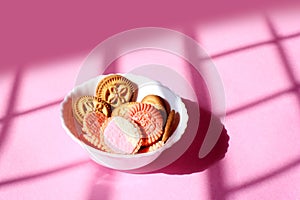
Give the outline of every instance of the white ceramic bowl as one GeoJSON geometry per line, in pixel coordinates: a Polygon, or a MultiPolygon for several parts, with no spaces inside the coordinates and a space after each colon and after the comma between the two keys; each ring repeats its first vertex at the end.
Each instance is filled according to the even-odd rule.
{"type": "Polygon", "coordinates": [[[180,97],[169,89],[158,82],[145,77],[132,74],[121,74],[133,82],[138,86],[138,92],[137,101],[141,101],[146,95],[153,94],[158,95],[168,101],[170,108],[179,113],[180,121],[175,131],[163,147],[153,152],[130,155],[113,154],[101,151],[93,148],[80,141],[77,137],[81,130],[80,126],[73,117],[72,108],[72,99],[86,95],[94,95],[98,82],[107,75],[101,75],[75,87],[65,98],[61,105],[61,119],[63,127],[69,136],[86,150],[90,158],[101,165],[114,169],[121,170],[130,170],[139,168],[147,165],[155,160],[165,149],[172,147],[173,144],[180,140],[185,131],[187,125],[188,117],[186,108],[180,97]]]}

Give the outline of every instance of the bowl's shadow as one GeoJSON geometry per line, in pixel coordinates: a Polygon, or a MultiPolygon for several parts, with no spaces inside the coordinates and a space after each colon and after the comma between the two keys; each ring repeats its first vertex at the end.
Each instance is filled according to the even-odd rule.
{"type": "Polygon", "coordinates": [[[153,162],[148,165],[138,169],[127,171],[125,172],[132,173],[137,173],[141,174],[148,173],[181,174],[189,174],[202,171],[206,169],[214,163],[224,157],[226,153],[229,146],[229,137],[226,130],[224,126],[218,118],[212,117],[212,113],[204,109],[199,108],[200,116],[200,121],[196,120],[196,116],[198,109],[196,108],[200,106],[196,103],[185,99],[183,99],[188,111],[189,119],[186,131],[182,138],[170,148],[165,151],[153,162]],[[211,120],[217,120],[214,122],[222,126],[222,131],[219,138],[213,138],[218,140],[213,148],[204,158],[200,159],[199,156],[199,151],[201,147],[209,126],[211,120]]]}

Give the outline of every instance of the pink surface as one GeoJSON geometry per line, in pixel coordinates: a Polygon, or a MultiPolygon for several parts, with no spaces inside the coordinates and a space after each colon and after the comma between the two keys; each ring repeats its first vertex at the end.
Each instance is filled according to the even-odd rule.
{"type": "MultiPolygon", "coordinates": [[[[214,6],[215,1],[208,3],[174,5],[170,2],[156,4],[138,3],[131,5],[124,4],[117,6],[107,3],[45,3],[34,2],[30,5],[24,2],[0,5],[0,96],[2,100],[0,111],[0,199],[99,199],[110,200],[119,199],[228,199],[232,200],[255,199],[288,199],[292,200],[300,198],[300,97],[299,93],[300,67],[300,4],[289,2],[272,10],[264,0],[268,12],[264,13],[245,8],[248,4],[241,5],[237,2],[231,7],[224,5],[214,6]],[[127,173],[108,169],[100,166],[91,161],[83,150],[65,134],[59,119],[60,103],[66,93],[72,89],[84,58],[100,42],[117,33],[133,28],[151,26],[170,28],[180,31],[196,39],[213,59],[224,85],[226,100],[227,117],[224,123],[226,128],[212,152],[202,160],[197,157],[209,119],[209,114],[201,110],[201,121],[197,135],[191,146],[184,155],[168,167],[155,172],[140,174],[127,173]]],[[[136,52],[120,58],[117,63],[119,68],[107,70],[125,72],[140,64],[140,58],[145,62],[160,58],[156,51],[147,50],[148,56],[141,58],[142,52],[136,52]]],[[[187,70],[185,61],[173,55],[164,55],[160,61],[163,65],[171,67],[190,81],[191,86],[199,88],[191,71],[187,70]]],[[[185,90],[179,86],[175,90],[185,90]]]]}

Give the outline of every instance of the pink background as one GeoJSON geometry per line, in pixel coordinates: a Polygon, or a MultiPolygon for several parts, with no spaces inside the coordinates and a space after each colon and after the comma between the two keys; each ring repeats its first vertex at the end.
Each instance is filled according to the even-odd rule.
{"type": "MultiPolygon", "coordinates": [[[[0,109],[0,199],[101,199],[105,200],[120,199],[234,199],[300,199],[300,167],[300,95],[299,91],[300,71],[300,4],[262,1],[258,2],[233,2],[222,5],[218,1],[174,4],[174,2],[135,2],[131,4],[126,3],[88,2],[81,3],[69,2],[12,1],[0,3],[0,95],[2,102],[0,109]],[[212,152],[205,158],[201,160],[194,156],[201,146],[202,135],[197,135],[190,149],[178,160],[166,168],[152,173],[136,174],[116,171],[99,166],[89,159],[83,150],[65,134],[59,119],[60,103],[66,94],[73,88],[83,60],[94,47],[102,41],[115,34],[129,29],[148,26],[170,28],[184,33],[198,41],[212,58],[224,84],[227,116],[224,124],[226,129],[212,152]]],[[[118,62],[122,66],[135,64],[129,56],[118,62]]],[[[175,59],[170,63],[180,66],[183,62],[175,59]]],[[[205,132],[205,119],[198,133],[205,132]]]]}

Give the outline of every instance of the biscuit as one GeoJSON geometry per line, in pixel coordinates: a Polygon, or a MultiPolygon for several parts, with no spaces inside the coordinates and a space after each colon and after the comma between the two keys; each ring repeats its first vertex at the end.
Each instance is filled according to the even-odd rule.
{"type": "Polygon", "coordinates": [[[101,127],[107,118],[103,113],[89,112],[91,113],[88,113],[84,116],[83,123],[82,131],[86,134],[91,136],[93,135],[98,136],[100,135],[100,131],[101,127]]]}
{"type": "Polygon", "coordinates": [[[174,122],[175,116],[175,112],[176,111],[172,110],[171,111],[169,114],[165,125],[163,134],[162,139],[163,142],[166,142],[168,138],[169,138],[172,133],[172,129],[174,122]]]}
{"type": "Polygon", "coordinates": [[[104,151],[103,150],[100,140],[100,137],[85,135],[87,134],[81,134],[79,137],[79,139],[87,145],[88,145],[96,149],[104,151]]]}
{"type": "Polygon", "coordinates": [[[143,98],[141,102],[143,103],[147,103],[152,105],[159,110],[162,115],[164,120],[163,125],[165,124],[167,118],[167,114],[165,106],[164,99],[157,95],[151,94],[152,95],[148,95],[143,98]]]}
{"type": "Polygon", "coordinates": [[[162,134],[163,122],[163,118],[161,114],[153,105],[144,103],[138,103],[134,105],[129,109],[127,117],[134,122],[140,127],[142,134],[143,138],[142,139],[142,145],[144,146],[148,146],[152,144],[158,140],[161,136],[162,134]]]}
{"type": "Polygon", "coordinates": [[[112,111],[111,110],[111,106],[103,100],[101,98],[95,97],[94,98],[94,102],[93,100],[94,106],[94,108],[95,112],[99,113],[103,113],[105,116],[110,117],[112,111]]]}
{"type": "Polygon", "coordinates": [[[111,116],[117,116],[126,117],[126,115],[127,115],[130,108],[134,105],[138,103],[139,102],[128,102],[126,103],[125,103],[117,107],[112,111],[111,116]]]}
{"type": "Polygon", "coordinates": [[[80,125],[84,124],[83,123],[83,119],[86,114],[90,112],[94,111],[94,97],[92,96],[81,96],[75,100],[75,102],[72,107],[73,107],[73,113],[75,118],[80,125]]]}
{"type": "Polygon", "coordinates": [[[84,133],[80,135],[80,139],[85,143],[90,146],[100,150],[104,150],[103,146],[103,142],[101,141],[101,137],[100,135],[102,134],[101,129],[102,125],[105,123],[108,118],[102,113],[98,113],[93,111],[86,114],[83,119],[83,125],[82,130],[84,133]]]}
{"type": "Polygon", "coordinates": [[[154,105],[158,105],[159,107],[163,107],[163,108],[165,107],[164,102],[164,101],[161,97],[157,95],[151,94],[152,95],[148,95],[143,98],[141,102],[144,103],[148,103],[154,105]]]}
{"type": "Polygon", "coordinates": [[[122,117],[116,116],[117,117],[113,117],[109,118],[103,126],[102,129],[103,134],[101,134],[101,135],[105,150],[108,152],[122,154],[133,154],[137,152],[140,148],[142,144],[142,136],[139,127],[135,124],[128,120],[122,117]]]}
{"type": "Polygon", "coordinates": [[[128,79],[120,75],[108,75],[98,83],[96,90],[96,96],[100,98],[108,103],[114,108],[119,106],[124,103],[129,102],[132,98],[134,93],[135,88],[133,83],[128,79]]]}
{"type": "Polygon", "coordinates": [[[162,141],[158,141],[153,144],[149,146],[143,147],[137,152],[139,153],[145,153],[154,151],[160,148],[164,145],[164,142],[162,141]]]}

